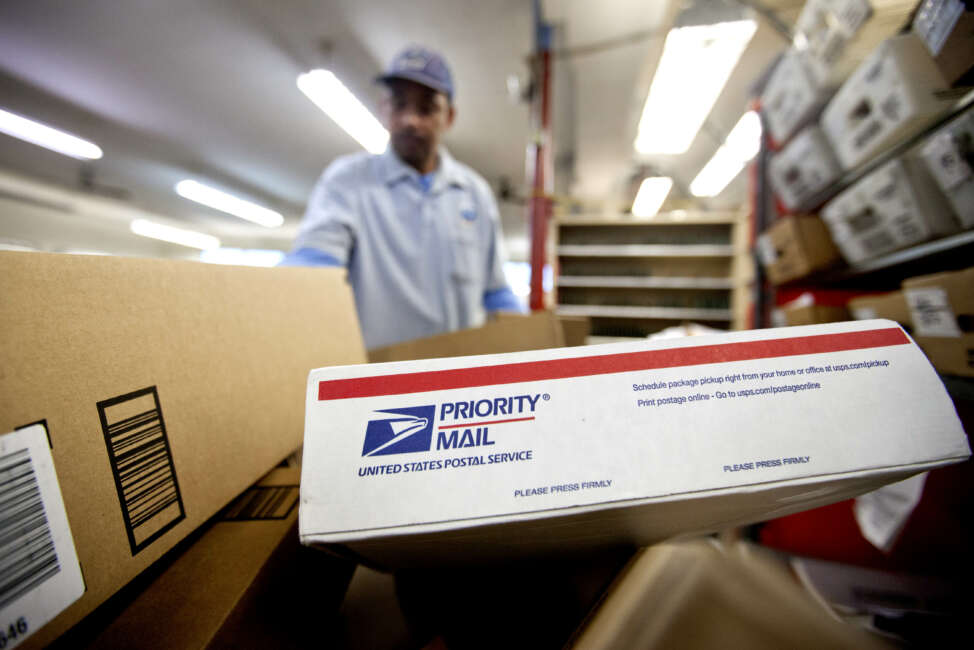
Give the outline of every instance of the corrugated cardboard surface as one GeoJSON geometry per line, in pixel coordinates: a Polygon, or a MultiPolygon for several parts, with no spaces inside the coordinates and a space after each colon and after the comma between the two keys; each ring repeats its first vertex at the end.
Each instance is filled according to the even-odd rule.
{"type": "Polygon", "coordinates": [[[489,322],[482,327],[458,331],[370,350],[368,354],[371,363],[510,352],[563,347],[565,342],[562,326],[557,317],[551,312],[543,311],[528,316],[508,315],[489,322]]]}
{"type": "Polygon", "coordinates": [[[974,267],[961,271],[936,274],[907,279],[903,283],[903,290],[930,288],[938,288],[944,291],[960,336],[925,336],[921,327],[917,324],[915,338],[935,367],[943,373],[964,376],[974,376],[974,267]]]}
{"type": "Polygon", "coordinates": [[[848,304],[849,310],[855,319],[866,319],[883,318],[895,321],[901,324],[908,332],[912,332],[912,324],[910,312],[902,291],[894,291],[882,295],[857,297],[850,300],[848,304]]]}
{"type": "Polygon", "coordinates": [[[174,649],[216,647],[300,647],[309,640],[329,641],[318,625],[336,612],[354,568],[352,563],[300,546],[296,530],[299,468],[277,468],[228,507],[221,520],[217,521],[96,636],[89,647],[174,649]],[[314,610],[310,616],[299,616],[301,608],[314,610]],[[259,492],[277,490],[265,497],[259,492]]]}
{"type": "Polygon", "coordinates": [[[867,633],[834,619],[780,567],[743,546],[727,548],[701,541],[681,544],[663,544],[645,549],[624,569],[597,610],[591,615],[569,646],[575,648],[769,648],[882,648],[887,646],[867,633]]]}
{"type": "Polygon", "coordinates": [[[958,18],[939,52],[933,59],[946,80],[953,85],[967,85],[971,80],[971,76],[967,74],[974,63],[974,11],[966,10],[958,18]]]}
{"type": "Polygon", "coordinates": [[[811,305],[801,305],[781,308],[788,326],[812,325],[849,320],[849,312],[845,307],[813,304],[811,305]]]}
{"type": "Polygon", "coordinates": [[[260,269],[155,260],[0,252],[0,431],[44,420],[53,446],[54,462],[87,587],[82,598],[27,642],[45,644],[100,604],[300,445],[304,411],[303,396],[308,371],[316,366],[363,363],[365,356],[350,291],[340,270],[260,269]],[[149,410],[154,441],[165,443],[181,501],[144,524],[126,526],[112,463],[121,461],[120,451],[110,451],[103,425],[149,410]]]}
{"type": "Polygon", "coordinates": [[[591,319],[587,317],[558,316],[558,319],[562,326],[566,346],[576,346],[585,345],[588,337],[591,331],[591,319]]]}
{"type": "Polygon", "coordinates": [[[775,247],[776,259],[765,267],[771,283],[780,284],[801,278],[815,271],[825,269],[837,263],[841,258],[840,253],[833,242],[825,225],[818,216],[801,215],[785,217],[777,221],[767,233],[771,243],[775,247]]]}

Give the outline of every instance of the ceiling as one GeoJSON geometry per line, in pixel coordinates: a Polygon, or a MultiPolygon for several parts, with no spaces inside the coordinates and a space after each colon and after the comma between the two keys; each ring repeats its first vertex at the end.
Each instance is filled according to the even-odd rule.
{"type": "MultiPolygon", "coordinates": [[[[64,2],[53,0],[6,0],[0,4],[0,106],[95,141],[106,152],[102,159],[84,164],[0,134],[0,169],[99,196],[110,196],[142,210],[172,217],[242,245],[287,248],[315,179],[333,158],[361,149],[297,90],[295,77],[313,67],[329,67],[367,104],[374,107],[377,97],[372,78],[402,46],[420,42],[446,53],[456,79],[458,119],[446,142],[455,156],[479,170],[496,189],[505,177],[523,197],[525,148],[531,133],[528,105],[511,100],[506,83],[511,74],[526,82],[534,35],[531,0],[414,0],[408,3],[385,0],[207,0],[148,0],[64,2]],[[173,184],[190,176],[283,212],[286,225],[272,232],[189,202],[173,193],[173,184]]],[[[543,14],[556,28],[553,89],[557,192],[600,200],[631,201],[629,177],[645,166],[676,177],[677,198],[746,108],[750,84],[784,47],[784,40],[765,20],[697,140],[685,156],[637,160],[632,148],[635,129],[665,35],[683,5],[675,1],[615,0],[544,0],[543,14]]],[[[515,259],[526,249],[523,205],[512,203],[502,207],[505,230],[515,259]]],[[[727,205],[743,201],[743,182],[736,182],[714,204],[727,205]]],[[[9,218],[0,222],[0,240],[15,227],[9,218]]],[[[774,7],[789,12],[802,3],[780,1],[774,7]]]]}

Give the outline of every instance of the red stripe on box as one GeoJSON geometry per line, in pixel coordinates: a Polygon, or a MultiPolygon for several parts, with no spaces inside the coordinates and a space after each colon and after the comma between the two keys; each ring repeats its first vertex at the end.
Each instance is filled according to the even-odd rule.
{"type": "MultiPolygon", "coordinates": [[[[469,423],[465,422],[461,425],[468,428],[478,426],[517,422],[530,421],[535,419],[535,417],[530,417],[511,419],[491,421],[473,422],[469,423]]],[[[453,428],[457,428],[457,425],[446,425],[438,427],[439,430],[444,430],[453,428]]]]}
{"type": "Polygon", "coordinates": [[[321,381],[319,385],[319,401],[425,392],[461,388],[561,379],[585,376],[739,361],[815,354],[908,344],[909,340],[900,328],[883,329],[766,340],[549,360],[476,367],[321,381]]]}

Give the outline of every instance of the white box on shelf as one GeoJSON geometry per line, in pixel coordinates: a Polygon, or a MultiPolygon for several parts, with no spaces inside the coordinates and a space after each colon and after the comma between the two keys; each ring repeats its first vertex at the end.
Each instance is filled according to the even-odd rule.
{"type": "Polygon", "coordinates": [[[974,227],[974,157],[974,109],[971,109],[933,135],[922,148],[921,154],[924,162],[937,184],[946,196],[964,229],[974,227]]]}
{"type": "Polygon", "coordinates": [[[851,264],[858,264],[894,251],[899,248],[895,239],[888,228],[879,228],[867,235],[836,241],[837,246],[845,259],[851,264]]]}
{"type": "Polygon", "coordinates": [[[818,126],[812,125],[802,131],[783,149],[772,157],[769,167],[769,174],[774,190],[788,208],[794,210],[802,206],[812,208],[817,206],[804,206],[813,196],[826,188],[841,176],[842,170],[831,149],[830,145],[818,126]]]}
{"type": "Polygon", "coordinates": [[[856,69],[831,100],[822,114],[821,125],[843,167],[849,169],[872,158],[895,142],[911,135],[925,126],[948,106],[951,101],[937,96],[936,92],[945,89],[947,85],[923,43],[913,34],[902,34],[886,40],[856,69]]]}
{"type": "Polygon", "coordinates": [[[808,53],[811,70],[822,84],[840,84],[870,52],[881,41],[899,32],[907,22],[916,4],[916,0],[807,0],[794,28],[796,46],[808,53]]]}
{"type": "Polygon", "coordinates": [[[936,466],[962,461],[970,456],[968,442],[944,386],[918,346],[893,321],[873,320],[694,337],[492,355],[327,368],[312,371],[308,379],[304,457],[299,518],[302,543],[329,546],[384,567],[457,564],[633,543],[643,545],[676,535],[699,533],[778,516],[838,501],[936,466]]]}
{"type": "Polygon", "coordinates": [[[783,143],[802,126],[815,118],[834,90],[834,86],[822,86],[813,73],[806,54],[792,48],[786,52],[773,71],[762,96],[762,108],[772,137],[776,143],[783,143]]]}
{"type": "Polygon", "coordinates": [[[827,79],[831,71],[841,58],[848,42],[853,39],[856,33],[872,15],[872,8],[868,0],[807,0],[795,25],[796,41],[802,44],[809,54],[814,73],[822,80],[827,79]]]}
{"type": "Polygon", "coordinates": [[[856,263],[939,236],[955,232],[958,228],[949,207],[929,176],[918,161],[908,158],[898,158],[887,163],[865,177],[827,204],[822,212],[822,216],[843,256],[851,263],[856,263]]]}

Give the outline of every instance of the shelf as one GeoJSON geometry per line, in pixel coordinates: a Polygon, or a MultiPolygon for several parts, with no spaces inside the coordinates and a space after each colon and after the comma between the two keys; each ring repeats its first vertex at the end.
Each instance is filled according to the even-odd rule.
{"type": "Polygon", "coordinates": [[[897,143],[868,161],[857,166],[847,171],[834,183],[827,188],[814,195],[790,213],[799,214],[809,212],[814,210],[858,181],[894,158],[898,158],[923,141],[934,132],[974,105],[974,89],[966,93],[946,112],[917,133],[897,143]]]}
{"type": "Polygon", "coordinates": [[[666,307],[589,305],[559,305],[556,311],[558,315],[616,318],[624,318],[666,320],[728,321],[732,320],[731,310],[720,309],[666,307]]]}
{"type": "Polygon", "coordinates": [[[557,282],[559,287],[633,288],[660,289],[709,289],[728,290],[733,288],[733,282],[728,278],[692,277],[640,276],[560,276],[557,282]]]}
{"type": "Polygon", "coordinates": [[[974,247],[974,229],[941,239],[931,241],[898,251],[842,269],[821,274],[808,279],[816,282],[833,283],[855,278],[900,265],[918,261],[936,255],[957,250],[968,245],[974,247]]]}
{"type": "Polygon", "coordinates": [[[640,218],[629,216],[602,217],[589,215],[567,216],[558,217],[558,226],[681,226],[734,224],[742,218],[738,212],[707,212],[677,211],[669,213],[661,213],[652,218],[640,218]]]}
{"type": "Polygon", "coordinates": [[[732,257],[734,253],[733,246],[727,245],[566,245],[558,247],[557,252],[559,256],[586,257],[732,257]]]}

